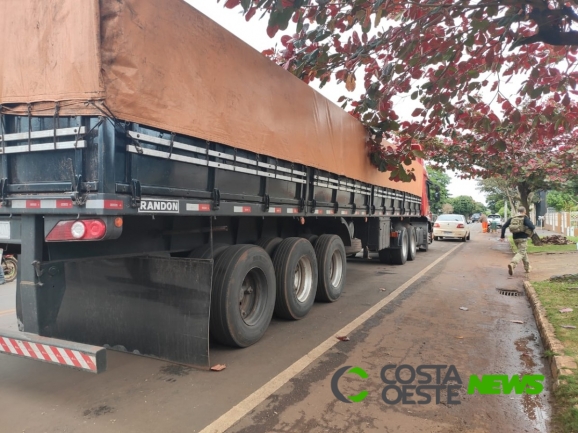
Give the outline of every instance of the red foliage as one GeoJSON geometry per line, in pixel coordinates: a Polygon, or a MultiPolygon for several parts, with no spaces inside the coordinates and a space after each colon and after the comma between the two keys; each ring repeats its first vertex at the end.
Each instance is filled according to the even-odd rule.
{"type": "MultiPolygon", "coordinates": [[[[268,53],[272,59],[307,83],[318,78],[322,84],[333,79],[344,84],[349,91],[356,87],[355,76],[366,91],[359,99],[342,98],[343,107],[347,108],[369,128],[373,139],[369,142],[371,158],[380,168],[397,169],[397,178],[408,178],[400,174],[407,159],[418,156],[411,149],[411,143],[442,136],[451,141],[460,140],[472,130],[477,138],[469,145],[494,155],[501,154],[508,139],[503,133],[526,136],[531,146],[567,137],[575,129],[577,112],[570,107],[577,93],[578,73],[575,69],[578,52],[578,33],[570,29],[571,23],[578,21],[574,5],[538,0],[513,0],[493,2],[475,0],[442,0],[429,2],[394,0],[358,0],[352,1],[314,0],[227,0],[226,6],[241,5],[248,19],[259,9],[269,15],[269,36],[286,30],[292,20],[296,27],[282,39],[282,49],[268,53]],[[410,119],[399,121],[401,104],[394,103],[409,95],[416,107],[410,119]],[[398,145],[391,150],[378,146],[382,138],[394,139],[398,145]],[[508,86],[518,88],[513,96],[503,89],[508,86]],[[515,77],[521,85],[510,84],[515,77]],[[567,109],[554,109],[553,103],[567,109]]],[[[446,156],[440,150],[429,153],[431,157],[442,161],[446,156]]],[[[477,169],[462,164],[461,169],[475,174],[477,169]]]]}

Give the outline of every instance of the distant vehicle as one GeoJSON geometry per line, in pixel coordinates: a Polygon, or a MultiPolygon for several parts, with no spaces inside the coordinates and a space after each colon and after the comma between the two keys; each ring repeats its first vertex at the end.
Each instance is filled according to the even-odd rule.
{"type": "Polygon", "coordinates": [[[436,241],[442,238],[458,238],[465,242],[470,239],[470,231],[465,218],[463,215],[455,214],[444,214],[439,216],[434,224],[433,231],[433,240],[436,241]]]}
{"type": "Polygon", "coordinates": [[[488,225],[489,225],[494,221],[498,222],[497,223],[497,227],[500,228],[502,227],[502,223],[501,216],[497,214],[492,214],[488,216],[488,225]]]}
{"type": "Polygon", "coordinates": [[[481,218],[481,214],[479,213],[474,213],[471,217],[471,222],[479,222],[480,218],[481,218]]]}

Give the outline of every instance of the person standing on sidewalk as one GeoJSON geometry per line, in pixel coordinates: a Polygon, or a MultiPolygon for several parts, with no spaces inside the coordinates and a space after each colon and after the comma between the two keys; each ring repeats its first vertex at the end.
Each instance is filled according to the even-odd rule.
{"type": "Polygon", "coordinates": [[[482,233],[487,233],[488,231],[488,219],[487,217],[483,212],[480,217],[480,222],[482,226],[482,233]]]}
{"type": "Polygon", "coordinates": [[[508,271],[509,275],[513,275],[513,270],[522,259],[526,274],[532,270],[528,260],[527,253],[527,243],[528,239],[532,234],[535,229],[535,227],[527,215],[525,207],[521,206],[518,209],[518,214],[507,221],[502,227],[500,241],[505,241],[505,230],[509,227],[510,231],[513,235],[514,242],[518,251],[508,265],[508,271]]]}

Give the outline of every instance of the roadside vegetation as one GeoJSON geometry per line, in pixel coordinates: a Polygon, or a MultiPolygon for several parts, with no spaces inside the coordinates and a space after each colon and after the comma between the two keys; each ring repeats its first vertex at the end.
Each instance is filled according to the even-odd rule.
{"type": "MultiPolygon", "coordinates": [[[[573,357],[578,364],[578,278],[561,281],[545,281],[532,283],[546,311],[548,320],[554,327],[557,338],[562,342],[565,348],[565,355],[573,357]],[[559,310],[572,308],[574,311],[562,313],[559,310]]],[[[560,376],[561,384],[555,392],[556,400],[556,414],[554,420],[556,431],[565,432],[578,432],[578,377],[572,376],[560,376]]]]}
{"type": "MultiPolygon", "coordinates": [[[[533,245],[531,241],[528,242],[527,250],[528,254],[539,253],[559,253],[572,251],[576,251],[577,249],[576,243],[578,243],[578,237],[568,236],[570,237],[566,237],[568,240],[573,242],[572,244],[564,245],[547,245],[537,246],[533,245]]],[[[512,235],[508,235],[508,239],[513,250],[516,251],[515,246],[512,235]]],[[[578,263],[578,256],[577,261],[578,263]]]]}

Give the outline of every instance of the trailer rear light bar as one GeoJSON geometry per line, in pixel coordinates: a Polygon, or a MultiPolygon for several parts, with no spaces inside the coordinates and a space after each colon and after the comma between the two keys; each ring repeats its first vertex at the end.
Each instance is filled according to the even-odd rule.
{"type": "Polygon", "coordinates": [[[0,353],[32,359],[52,364],[62,365],[93,373],[100,373],[106,371],[106,349],[102,347],[88,345],[62,340],[44,337],[25,333],[2,330],[0,332],[0,353]]]}
{"type": "MultiPolygon", "coordinates": [[[[78,219],[76,220],[71,220],[59,221],[51,230],[46,237],[46,242],[79,241],[94,241],[104,239],[107,233],[107,223],[101,219],[78,219]]],[[[118,217],[114,221],[114,226],[119,229],[122,228],[122,218],[118,217]]]]}

